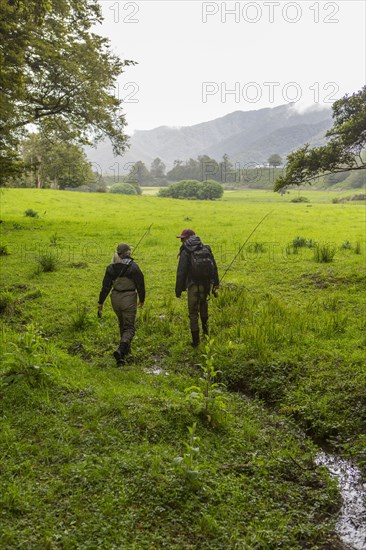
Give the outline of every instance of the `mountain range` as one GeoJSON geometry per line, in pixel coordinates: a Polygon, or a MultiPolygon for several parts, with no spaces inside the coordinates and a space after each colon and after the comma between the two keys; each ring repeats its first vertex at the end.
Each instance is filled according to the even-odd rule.
{"type": "Polygon", "coordinates": [[[228,155],[232,164],[238,163],[242,166],[249,163],[264,164],[270,155],[276,153],[285,159],[287,154],[306,143],[315,146],[325,142],[324,134],[332,125],[331,108],[315,106],[300,112],[293,103],[280,106],[248,111],[236,111],[219,118],[190,126],[176,127],[162,126],[149,130],[138,130],[130,137],[130,148],[123,157],[113,157],[111,144],[106,140],[95,148],[88,147],[86,152],[89,160],[99,166],[103,173],[113,173],[118,162],[119,173],[129,172],[132,163],[141,160],[149,168],[153,160],[158,157],[165,163],[168,170],[172,167],[175,160],[187,161],[190,157],[195,159],[200,155],[207,155],[219,162],[224,154],[228,155]]]}

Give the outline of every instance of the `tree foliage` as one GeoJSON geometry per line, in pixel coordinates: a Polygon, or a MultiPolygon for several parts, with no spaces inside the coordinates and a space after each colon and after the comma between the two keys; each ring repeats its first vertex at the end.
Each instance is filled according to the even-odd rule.
{"type": "Polygon", "coordinates": [[[280,166],[282,163],[282,159],[280,155],[278,154],[272,154],[268,159],[268,164],[275,167],[280,166]]]}
{"type": "Polygon", "coordinates": [[[97,0],[32,0],[27,2],[19,0],[0,0],[1,32],[0,60],[3,68],[0,78],[1,92],[1,111],[0,115],[2,171],[3,179],[16,167],[14,150],[30,124],[35,125],[49,137],[82,144],[98,142],[107,135],[111,140],[115,154],[123,154],[128,142],[124,132],[126,122],[121,110],[122,101],[115,96],[115,82],[126,66],[135,62],[127,60],[123,61],[111,52],[109,40],[92,32],[92,27],[101,21],[101,9],[97,0]]]}
{"type": "Polygon", "coordinates": [[[158,195],[161,197],[167,197],[181,199],[213,200],[221,198],[223,194],[223,189],[222,185],[215,181],[211,180],[201,182],[194,180],[184,180],[179,182],[171,184],[169,187],[160,189],[158,195]]]}
{"type": "Polygon", "coordinates": [[[25,168],[28,173],[27,179],[31,179],[31,185],[36,185],[39,175],[42,187],[48,187],[53,184],[57,188],[64,189],[67,187],[78,187],[82,185],[89,185],[96,182],[96,177],[93,173],[85,153],[81,147],[74,144],[66,143],[60,140],[49,141],[43,134],[31,133],[22,143],[22,155],[25,168]]]}
{"type": "Polygon", "coordinates": [[[158,157],[152,161],[150,168],[150,175],[155,179],[160,179],[165,177],[166,166],[162,160],[158,157]]]}
{"type": "Polygon", "coordinates": [[[224,154],[222,162],[218,162],[207,155],[201,155],[194,159],[191,158],[184,162],[178,159],[174,161],[174,166],[167,174],[167,179],[171,181],[180,181],[186,179],[193,179],[199,181],[213,180],[220,182],[226,182],[229,178],[229,174],[232,169],[232,165],[227,154],[224,154]]]}
{"type": "Polygon", "coordinates": [[[330,139],[325,145],[312,148],[307,144],[290,154],[287,158],[286,174],[275,181],[274,190],[277,191],[289,185],[300,185],[320,176],[330,173],[361,170],[366,169],[366,162],[361,155],[366,145],[366,86],[350,96],[346,95],[332,105],[334,123],[332,128],[325,135],[330,139]]]}

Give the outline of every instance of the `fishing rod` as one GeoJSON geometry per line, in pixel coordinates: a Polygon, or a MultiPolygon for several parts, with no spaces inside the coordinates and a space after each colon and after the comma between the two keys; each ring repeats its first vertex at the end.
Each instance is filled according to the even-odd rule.
{"type": "Polygon", "coordinates": [[[249,240],[263,222],[272,212],[272,210],[265,215],[255,227],[249,235],[242,246],[241,246],[229,265],[226,269],[220,280],[220,286],[226,274],[229,270],[249,240]]]}
{"type": "Polygon", "coordinates": [[[140,239],[135,247],[133,247],[133,252],[134,254],[136,250],[142,241],[145,237],[150,231],[153,224],[152,222],[140,239]]]}

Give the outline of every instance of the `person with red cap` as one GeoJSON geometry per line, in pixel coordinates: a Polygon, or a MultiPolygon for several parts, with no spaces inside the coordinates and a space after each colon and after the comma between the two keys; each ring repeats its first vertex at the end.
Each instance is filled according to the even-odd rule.
{"type": "Polygon", "coordinates": [[[208,245],[204,245],[199,237],[190,229],[185,229],[176,237],[181,239],[181,245],[178,256],[179,260],[177,270],[175,292],[177,298],[181,298],[181,293],[187,290],[188,298],[188,309],[192,339],[191,345],[196,348],[200,342],[199,316],[201,320],[203,334],[208,336],[209,331],[208,320],[209,316],[208,311],[208,297],[212,289],[214,293],[218,289],[219,285],[218,269],[211,249],[208,245]]]}

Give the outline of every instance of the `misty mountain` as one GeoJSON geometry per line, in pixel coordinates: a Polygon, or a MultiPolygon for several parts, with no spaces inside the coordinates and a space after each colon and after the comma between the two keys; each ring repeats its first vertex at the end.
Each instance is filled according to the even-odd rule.
{"type": "Polygon", "coordinates": [[[304,144],[309,143],[314,146],[324,143],[324,134],[332,125],[331,109],[318,107],[299,112],[293,103],[279,106],[250,111],[236,111],[214,120],[180,128],[163,126],[150,130],[137,130],[130,139],[130,148],[123,157],[113,157],[112,149],[109,142],[102,142],[96,149],[89,147],[87,153],[89,160],[100,166],[104,173],[116,171],[118,165],[120,175],[129,170],[130,164],[140,160],[149,168],[152,161],[159,156],[170,170],[176,159],[184,161],[205,154],[219,161],[225,153],[229,155],[231,162],[243,164],[252,163],[263,164],[271,154],[278,153],[284,158],[292,151],[304,144]]]}

